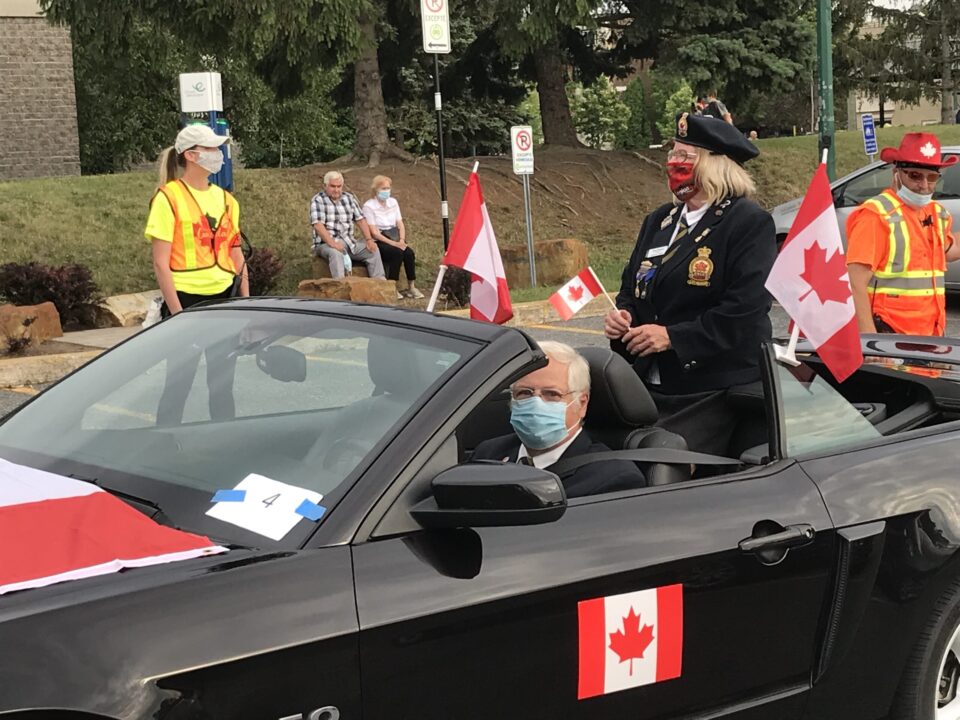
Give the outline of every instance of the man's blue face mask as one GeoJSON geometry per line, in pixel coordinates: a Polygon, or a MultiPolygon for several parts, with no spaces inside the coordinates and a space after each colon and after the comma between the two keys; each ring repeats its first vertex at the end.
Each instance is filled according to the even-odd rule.
{"type": "Polygon", "coordinates": [[[525,399],[512,401],[510,424],[523,444],[529,449],[542,450],[555,446],[563,440],[569,431],[566,425],[566,410],[569,405],[561,402],[547,402],[538,396],[525,399]]]}

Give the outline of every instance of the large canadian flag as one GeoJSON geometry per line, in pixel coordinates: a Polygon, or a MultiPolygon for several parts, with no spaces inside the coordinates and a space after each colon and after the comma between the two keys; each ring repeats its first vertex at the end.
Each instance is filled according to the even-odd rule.
{"type": "Polygon", "coordinates": [[[0,595],[8,592],[116,572],[122,569],[152,565],[226,552],[226,548],[214,544],[207,538],[160,525],[124,502],[92,484],[0,460],[0,595]]]}
{"type": "Polygon", "coordinates": [[[578,700],[681,677],[683,637],[683,606],[682,585],[677,584],[578,602],[579,632],[578,700]]]}
{"type": "Polygon", "coordinates": [[[851,375],[863,362],[860,339],[843,247],[825,165],[821,164],[814,175],[795,220],[766,282],[766,287],[780,303],[808,340],[813,344],[821,358],[838,381],[842,381],[851,375]]]}
{"type": "Polygon", "coordinates": [[[588,266],[551,296],[548,300],[563,320],[568,320],[591,301],[603,292],[602,287],[592,268],[588,266]]]}
{"type": "Polygon", "coordinates": [[[513,315],[509,291],[501,258],[493,229],[484,200],[478,176],[475,170],[470,176],[456,220],[447,251],[442,262],[444,265],[460,267],[472,274],[471,297],[471,318],[501,324],[509,320],[513,315]]]}

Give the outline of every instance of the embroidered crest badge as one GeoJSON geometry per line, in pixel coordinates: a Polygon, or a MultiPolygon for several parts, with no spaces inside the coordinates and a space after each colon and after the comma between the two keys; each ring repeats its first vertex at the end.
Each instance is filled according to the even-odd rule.
{"type": "Polygon", "coordinates": [[[712,250],[708,247],[700,247],[697,252],[697,256],[690,261],[688,268],[688,284],[693,286],[706,287],[710,286],[710,279],[714,270],[714,263],[710,258],[712,250]]]}
{"type": "Polygon", "coordinates": [[[687,118],[689,113],[685,112],[684,111],[678,121],[677,127],[677,131],[678,137],[682,138],[687,136],[688,128],[687,118]]]}
{"type": "Polygon", "coordinates": [[[936,147],[929,141],[919,149],[920,151],[925,157],[930,158],[934,157],[936,154],[936,147]]]}

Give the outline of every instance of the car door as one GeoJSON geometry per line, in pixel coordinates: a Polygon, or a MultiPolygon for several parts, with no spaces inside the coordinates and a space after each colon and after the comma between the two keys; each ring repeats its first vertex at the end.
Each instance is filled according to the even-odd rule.
{"type": "Polygon", "coordinates": [[[816,487],[794,462],[784,461],[731,474],[612,495],[574,499],[560,521],[543,525],[423,531],[396,516],[420,498],[416,486],[458,460],[457,436],[448,426],[430,457],[419,459],[422,470],[374,529],[357,537],[353,547],[365,719],[398,718],[666,718],[698,713],[737,719],[799,717],[816,660],[825,604],[831,589],[834,538],[831,523],[816,487]],[[672,601],[667,613],[658,605],[656,622],[642,599],[659,589],[672,601]],[[603,601],[605,624],[598,627],[584,610],[603,601]],[[656,656],[657,672],[634,679],[644,661],[656,656]],[[787,550],[776,541],[801,543],[787,550]],[[598,665],[603,671],[602,683],[595,682],[598,665]]]}

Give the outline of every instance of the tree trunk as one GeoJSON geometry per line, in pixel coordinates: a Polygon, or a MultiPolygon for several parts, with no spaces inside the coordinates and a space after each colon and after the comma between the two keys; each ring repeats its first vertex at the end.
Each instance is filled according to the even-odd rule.
{"type": "Polygon", "coordinates": [[[883,90],[882,84],[878,92],[879,106],[879,110],[878,127],[883,128],[885,125],[885,96],[883,90]]]}
{"type": "Polygon", "coordinates": [[[541,113],[543,135],[545,144],[573,147],[581,147],[574,126],[565,87],[565,79],[566,75],[560,52],[558,43],[554,41],[534,52],[534,58],[541,113]]]}
{"type": "Polygon", "coordinates": [[[951,23],[950,13],[947,0],[941,0],[941,20],[939,29],[941,44],[940,62],[941,70],[941,124],[954,124],[956,120],[954,105],[954,82],[952,68],[953,63],[951,41],[951,31],[956,26],[960,30],[960,23],[951,23]]]}
{"type": "Polygon", "coordinates": [[[391,156],[410,160],[414,159],[408,153],[390,143],[387,128],[387,120],[378,61],[374,20],[366,20],[361,25],[361,32],[364,39],[362,51],[354,66],[354,78],[355,90],[354,109],[356,132],[356,138],[352,154],[343,160],[365,161],[369,167],[376,167],[383,156],[391,156]]]}

